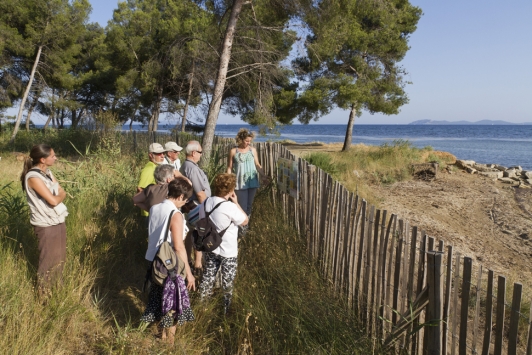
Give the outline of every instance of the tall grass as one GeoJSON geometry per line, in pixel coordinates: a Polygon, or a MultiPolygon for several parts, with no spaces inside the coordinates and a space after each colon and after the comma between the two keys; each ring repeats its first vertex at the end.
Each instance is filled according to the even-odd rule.
{"type": "MultiPolygon", "coordinates": [[[[361,332],[356,320],[356,316],[350,312],[344,300],[336,298],[332,289],[320,276],[315,264],[307,258],[305,244],[294,230],[287,225],[280,210],[273,205],[265,192],[258,196],[253,210],[250,231],[243,239],[240,244],[238,273],[235,285],[233,306],[236,311],[234,317],[214,323],[211,328],[217,344],[224,345],[213,349],[213,354],[366,354],[372,353],[370,340],[361,332]]],[[[215,314],[222,314],[220,305],[215,314]]],[[[222,304],[219,299],[213,303],[222,304]]]]}
{"type": "Polygon", "coordinates": [[[367,146],[363,144],[355,145],[347,152],[317,152],[308,154],[302,157],[325,171],[338,180],[351,191],[356,191],[372,203],[378,205],[379,201],[372,192],[370,186],[374,184],[390,184],[411,179],[411,164],[435,161],[440,164],[440,168],[444,168],[448,163],[454,163],[454,156],[433,151],[432,147],[416,148],[410,142],[403,140],[396,140],[391,143],[386,143],[380,146],[367,146]]]}
{"type": "MultiPolygon", "coordinates": [[[[0,176],[0,299],[0,350],[14,354],[150,354],[161,353],[212,354],[321,354],[370,353],[369,341],[359,332],[354,316],[347,311],[343,301],[336,299],[305,254],[305,246],[295,231],[287,227],[280,213],[264,194],[257,196],[251,230],[241,243],[234,301],[234,313],[227,318],[222,315],[219,294],[208,302],[200,303],[196,294],[192,292],[192,304],[197,320],[178,329],[175,345],[169,347],[158,340],[156,326],[145,327],[138,322],[147,298],[142,289],[146,267],[144,256],[147,245],[147,233],[138,212],[131,202],[141,168],[145,162],[145,154],[130,154],[110,136],[107,145],[118,149],[103,149],[101,143],[82,146],[90,138],[69,143],[75,153],[62,159],[52,169],[67,192],[67,256],[63,284],[48,297],[40,298],[33,287],[38,261],[37,242],[29,222],[29,213],[18,178],[23,164],[10,154],[1,153],[0,168],[5,173],[0,176]]],[[[34,136],[27,144],[39,143],[38,137],[34,136]]]]}

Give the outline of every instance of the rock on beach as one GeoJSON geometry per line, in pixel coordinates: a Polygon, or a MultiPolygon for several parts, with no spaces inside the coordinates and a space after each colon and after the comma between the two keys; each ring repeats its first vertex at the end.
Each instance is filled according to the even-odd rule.
{"type": "Polygon", "coordinates": [[[532,183],[532,171],[524,171],[521,166],[506,167],[496,164],[480,164],[470,160],[457,160],[455,165],[470,174],[477,174],[495,180],[515,186],[526,187],[528,188],[532,183]]]}

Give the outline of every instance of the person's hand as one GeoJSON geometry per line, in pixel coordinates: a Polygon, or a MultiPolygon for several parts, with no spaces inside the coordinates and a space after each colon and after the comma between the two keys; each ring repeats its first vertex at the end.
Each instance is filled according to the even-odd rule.
{"type": "Polygon", "coordinates": [[[194,268],[197,269],[201,269],[202,267],[202,260],[201,258],[197,258],[194,263],[194,268]]]}
{"type": "Polygon", "coordinates": [[[188,213],[197,206],[194,200],[189,200],[189,201],[185,203],[186,204],[181,207],[181,211],[184,213],[188,213]]]}
{"type": "Polygon", "coordinates": [[[234,190],[228,195],[228,200],[231,200],[232,202],[236,203],[238,202],[237,197],[237,196],[234,190]]]}
{"type": "Polygon", "coordinates": [[[190,275],[187,275],[187,290],[191,290],[195,291],[196,290],[195,283],[195,279],[191,272],[190,275]]]}

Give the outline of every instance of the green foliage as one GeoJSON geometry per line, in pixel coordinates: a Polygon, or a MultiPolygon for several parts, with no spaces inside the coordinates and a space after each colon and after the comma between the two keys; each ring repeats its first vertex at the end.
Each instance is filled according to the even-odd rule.
{"type": "MultiPolygon", "coordinates": [[[[294,64],[301,79],[309,82],[298,101],[300,107],[299,120],[306,124],[328,113],[336,106],[358,115],[365,109],[371,113],[398,114],[399,107],[409,102],[404,87],[407,83],[404,79],[406,72],[399,64],[407,52],[409,36],[415,31],[417,23],[421,15],[421,9],[412,5],[407,1],[394,1],[390,0],[361,2],[353,0],[343,0],[331,2],[324,2],[317,6],[311,6],[305,11],[304,22],[308,25],[310,33],[306,42],[306,55],[295,59],[294,64]]],[[[347,137],[352,128],[353,120],[348,127],[347,137]]],[[[346,150],[351,145],[348,140],[346,150]]]]}
{"type": "Polygon", "coordinates": [[[378,205],[379,201],[373,194],[370,184],[389,184],[412,179],[411,164],[422,163],[432,160],[440,162],[440,167],[445,167],[448,161],[446,157],[441,157],[435,154],[431,153],[432,149],[420,149],[413,146],[411,142],[404,140],[395,140],[395,141],[377,146],[356,145],[351,150],[344,152],[315,152],[302,157],[310,163],[320,168],[341,182],[345,187],[354,192],[356,191],[370,202],[378,205]]]}
{"type": "Polygon", "coordinates": [[[41,143],[46,143],[53,147],[55,152],[59,155],[67,156],[68,155],[77,155],[76,151],[72,146],[71,142],[75,143],[77,149],[81,151],[85,151],[91,147],[95,148],[95,143],[99,141],[100,137],[98,132],[79,129],[66,129],[62,130],[50,129],[40,129],[28,132],[24,131],[20,131],[15,139],[14,143],[10,144],[8,142],[10,132],[4,132],[0,138],[0,150],[5,151],[29,152],[34,144],[41,143]]]}
{"type": "Polygon", "coordinates": [[[163,100],[167,100],[165,111],[175,113],[182,108],[180,102],[187,99],[191,105],[196,105],[200,102],[198,98],[200,94],[197,84],[192,91],[193,98],[185,97],[188,87],[194,59],[202,53],[211,53],[210,48],[204,44],[205,35],[209,33],[208,24],[212,15],[191,1],[177,1],[173,0],[162,3],[156,0],[133,1],[119,2],[112,21],[108,24],[106,41],[108,52],[107,60],[114,69],[113,75],[117,83],[111,92],[119,99],[112,108],[121,118],[121,122],[130,119],[142,122],[151,121],[155,126],[149,126],[150,130],[155,129],[163,100]]]}
{"type": "Polygon", "coordinates": [[[25,197],[22,193],[17,193],[14,189],[13,183],[9,183],[1,187],[0,188],[0,213],[2,213],[9,218],[17,218],[20,216],[25,216],[27,213],[27,203],[25,197]]]}
{"type": "Polygon", "coordinates": [[[1,186],[0,184],[0,234],[3,234],[7,238],[5,242],[7,247],[8,244],[11,250],[16,250],[22,248],[30,251],[34,244],[33,240],[24,237],[30,229],[28,225],[20,223],[21,219],[29,220],[29,214],[26,199],[19,183],[11,182],[1,186]]]}
{"type": "Polygon", "coordinates": [[[213,151],[208,161],[205,163],[202,162],[202,168],[206,174],[209,180],[209,184],[213,184],[212,183],[217,175],[226,171],[226,166],[227,168],[226,162],[227,154],[224,154],[226,150],[219,146],[215,146],[213,151]]]}
{"type": "Polygon", "coordinates": [[[427,150],[414,147],[411,142],[403,140],[396,140],[377,147],[373,146],[358,145],[346,152],[328,152],[314,153],[304,158],[313,164],[318,166],[339,180],[349,189],[353,191],[360,189],[365,189],[366,198],[370,198],[371,193],[370,188],[366,186],[372,183],[385,184],[389,184],[400,181],[411,179],[410,165],[416,163],[424,163],[429,155],[427,150]]]}
{"type": "Polygon", "coordinates": [[[362,161],[362,166],[373,168],[372,173],[376,180],[382,183],[387,184],[393,183],[399,181],[408,180],[411,176],[409,168],[412,163],[419,161],[421,157],[420,150],[412,146],[411,142],[403,140],[394,140],[391,144],[385,143],[376,150],[368,152],[367,157],[367,162],[362,161]]]}
{"type": "Polygon", "coordinates": [[[445,167],[445,161],[441,158],[438,156],[433,154],[429,154],[427,158],[427,161],[431,162],[435,162],[439,164],[440,166],[440,168],[445,167]]]}
{"type": "MultiPolygon", "coordinates": [[[[5,50],[2,54],[7,53],[2,68],[2,76],[6,80],[10,78],[17,78],[25,83],[27,90],[34,84],[26,79],[29,75],[34,64],[38,65],[38,71],[37,80],[39,87],[36,91],[37,98],[47,85],[52,89],[49,111],[70,109],[74,108],[73,103],[68,100],[66,91],[73,89],[77,83],[77,79],[72,70],[77,57],[81,51],[79,40],[80,35],[85,33],[84,23],[87,19],[90,11],[90,3],[86,0],[50,0],[42,1],[25,0],[3,2],[0,6],[0,20],[9,39],[5,44],[5,50]]],[[[13,87],[13,79],[8,87],[13,87]]],[[[26,99],[25,95],[22,101],[22,106],[26,99]]],[[[65,118],[62,113],[61,119],[65,118]]]]}
{"type": "Polygon", "coordinates": [[[309,163],[318,167],[332,176],[336,176],[340,170],[338,166],[331,160],[329,155],[326,153],[317,152],[319,153],[312,153],[302,157],[309,162],[309,163]]]}

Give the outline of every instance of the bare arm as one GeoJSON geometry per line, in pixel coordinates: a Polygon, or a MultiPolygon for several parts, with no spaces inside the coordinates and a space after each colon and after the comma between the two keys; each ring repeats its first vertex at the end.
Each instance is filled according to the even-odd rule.
{"type": "Polygon", "coordinates": [[[254,159],[255,166],[260,175],[262,179],[262,183],[266,183],[266,185],[269,181],[269,178],[265,173],[263,169],[258,160],[258,155],[256,149],[252,147],[254,159]]]}
{"type": "Polygon", "coordinates": [[[174,178],[181,178],[185,179],[192,187],[192,183],[188,178],[181,174],[179,170],[175,169],[174,172],[174,178]]]}
{"type": "Polygon", "coordinates": [[[200,204],[204,202],[207,198],[206,193],[203,191],[199,191],[201,192],[197,192],[196,195],[200,204]]]}
{"type": "Polygon", "coordinates": [[[238,202],[237,197],[235,192],[233,191],[232,193],[226,196],[226,198],[230,199],[246,216],[246,218],[244,222],[240,224],[240,226],[244,226],[248,224],[249,222],[249,217],[248,217],[246,212],[242,209],[238,202]]]}
{"type": "Polygon", "coordinates": [[[233,160],[236,150],[235,148],[234,148],[230,150],[228,157],[227,165],[227,169],[226,173],[232,173],[232,170],[233,160]]]}
{"type": "Polygon", "coordinates": [[[141,191],[136,194],[133,198],[134,205],[140,208],[145,211],[149,212],[148,206],[145,203],[145,197],[146,197],[142,189],[141,191]]]}
{"type": "Polygon", "coordinates": [[[58,194],[54,196],[46,186],[43,181],[38,178],[29,178],[27,182],[29,187],[31,188],[51,206],[54,207],[58,205],[63,202],[66,196],[66,192],[62,188],[61,186],[58,186],[58,194]]]}
{"type": "Polygon", "coordinates": [[[197,270],[198,269],[202,268],[202,252],[200,251],[194,250],[195,260],[194,266],[197,270]]]}
{"type": "Polygon", "coordinates": [[[190,290],[190,289],[195,290],[195,279],[191,271],[189,266],[188,259],[185,246],[183,240],[183,225],[184,221],[183,216],[179,213],[175,213],[172,217],[170,228],[171,232],[173,246],[176,253],[180,259],[184,262],[187,281],[187,289],[190,290]]]}

